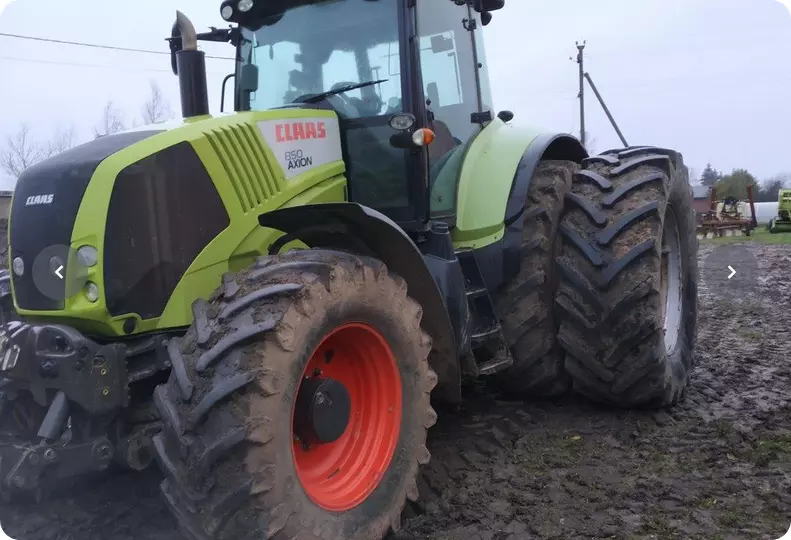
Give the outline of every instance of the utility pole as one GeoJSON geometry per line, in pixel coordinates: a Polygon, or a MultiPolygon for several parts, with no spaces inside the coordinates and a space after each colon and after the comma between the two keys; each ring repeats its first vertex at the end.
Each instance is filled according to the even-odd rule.
{"type": "Polygon", "coordinates": [[[581,43],[575,42],[578,50],[577,61],[579,68],[579,93],[578,97],[580,101],[580,140],[583,147],[586,147],[585,113],[584,90],[584,51],[586,44],[586,40],[581,43]]]}

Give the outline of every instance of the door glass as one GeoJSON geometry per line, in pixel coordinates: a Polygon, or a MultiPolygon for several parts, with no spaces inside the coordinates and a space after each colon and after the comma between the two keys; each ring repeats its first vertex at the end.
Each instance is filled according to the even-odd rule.
{"type": "Polygon", "coordinates": [[[431,127],[436,135],[435,141],[428,147],[429,161],[431,214],[435,217],[451,214],[455,203],[456,185],[464,151],[463,144],[472,138],[478,131],[478,125],[471,123],[471,114],[478,111],[478,89],[475,78],[473,46],[471,33],[464,28],[463,20],[469,18],[467,6],[447,1],[425,1],[417,3],[418,23],[418,32],[420,36],[420,59],[425,98],[429,109],[435,115],[431,127]]]}

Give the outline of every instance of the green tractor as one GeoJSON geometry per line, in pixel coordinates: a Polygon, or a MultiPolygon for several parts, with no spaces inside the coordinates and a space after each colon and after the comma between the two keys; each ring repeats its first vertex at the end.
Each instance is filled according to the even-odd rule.
{"type": "Polygon", "coordinates": [[[778,215],[767,224],[767,229],[772,233],[791,232],[791,189],[780,189],[778,197],[778,215]]]}
{"type": "Polygon", "coordinates": [[[164,497],[189,539],[379,539],[398,527],[405,502],[417,499],[419,467],[430,460],[426,434],[438,419],[433,406],[462,402],[462,381],[485,376],[505,394],[520,397],[559,395],[573,389],[593,400],[624,407],[661,407],[676,404],[690,379],[696,324],[697,242],[688,173],[679,152],[638,146],[590,157],[575,137],[516,126],[511,111],[493,112],[481,31],[504,0],[224,0],[219,11],[231,27],[200,34],[180,12],[170,41],[184,119],[96,139],[32,167],[19,178],[9,222],[10,292],[14,304],[1,332],[0,492],[10,497],[45,495],[65,480],[118,467],[140,470],[159,463],[164,497]],[[209,115],[204,53],[198,50],[198,40],[228,42],[235,46],[234,113],[209,115]]]}

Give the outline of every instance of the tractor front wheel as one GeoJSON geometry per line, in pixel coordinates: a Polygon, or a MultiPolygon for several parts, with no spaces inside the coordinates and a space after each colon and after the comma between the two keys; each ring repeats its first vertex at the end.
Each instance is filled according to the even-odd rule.
{"type": "Polygon", "coordinates": [[[251,269],[229,277],[210,301],[194,303],[195,322],[184,337],[168,344],[173,371],[169,383],[156,389],[155,398],[165,429],[154,439],[158,460],[166,475],[161,489],[186,534],[193,539],[264,539],[379,540],[392,528],[398,530],[405,499],[416,500],[418,466],[430,460],[426,444],[427,429],[437,420],[428,398],[438,379],[427,363],[432,341],[421,329],[422,308],[407,296],[406,284],[378,261],[337,252],[302,250],[260,259],[251,269]]]}

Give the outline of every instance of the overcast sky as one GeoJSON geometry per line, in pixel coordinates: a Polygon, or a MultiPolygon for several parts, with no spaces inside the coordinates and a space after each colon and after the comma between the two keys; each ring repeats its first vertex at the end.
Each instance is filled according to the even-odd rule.
{"type": "MultiPolygon", "coordinates": [[[[653,144],[680,149],[690,166],[700,172],[707,162],[724,172],[743,166],[762,179],[791,170],[791,13],[774,0],[511,0],[485,30],[487,54],[496,109],[514,110],[516,122],[540,125],[547,130],[578,133],[577,65],[569,58],[576,55],[575,40],[587,40],[586,66],[630,144],[653,144]]],[[[89,138],[107,101],[112,99],[132,123],[148,95],[150,80],[157,80],[177,114],[179,110],[177,80],[171,73],[167,55],[119,52],[0,37],[0,142],[27,122],[36,136],[44,140],[60,127],[75,125],[81,138],[89,138]]],[[[184,10],[198,27],[223,26],[218,11],[220,1],[148,0],[113,2],[95,0],[14,0],[0,14],[0,32],[167,52],[166,41],[177,8],[184,10]]],[[[599,151],[621,145],[590,90],[587,94],[588,129],[599,151]]],[[[232,61],[208,60],[211,107],[218,112],[221,80],[232,68],[232,61]]],[[[208,54],[230,57],[234,53],[229,45],[205,44],[208,54]]],[[[13,187],[10,178],[1,178],[0,189],[13,187]]]]}

